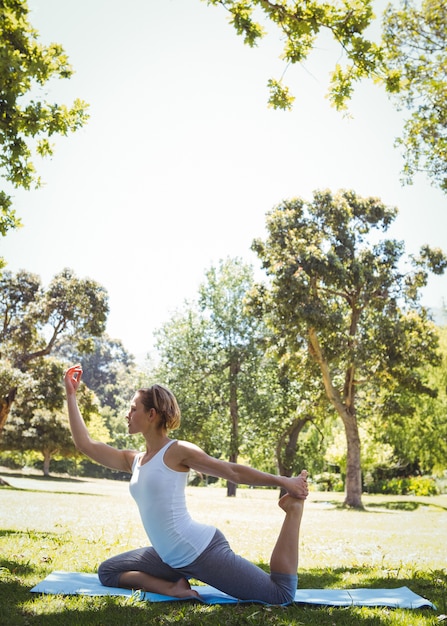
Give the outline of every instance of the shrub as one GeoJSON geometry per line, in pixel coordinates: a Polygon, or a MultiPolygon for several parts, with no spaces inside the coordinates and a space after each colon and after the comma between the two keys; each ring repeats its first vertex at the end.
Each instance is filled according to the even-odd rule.
{"type": "Polygon", "coordinates": [[[438,495],[438,489],[435,480],[429,477],[418,476],[418,477],[409,477],[409,493],[419,496],[423,496],[438,495]]]}
{"type": "Polygon", "coordinates": [[[312,480],[316,490],[319,491],[331,491],[342,492],[344,489],[344,484],[341,475],[339,474],[328,472],[323,472],[323,473],[315,475],[312,480]]]}
{"type": "Polygon", "coordinates": [[[413,477],[393,478],[386,480],[379,480],[374,482],[368,486],[368,493],[379,493],[393,495],[407,495],[424,496],[437,495],[439,492],[435,480],[430,477],[418,476],[413,477]]]}

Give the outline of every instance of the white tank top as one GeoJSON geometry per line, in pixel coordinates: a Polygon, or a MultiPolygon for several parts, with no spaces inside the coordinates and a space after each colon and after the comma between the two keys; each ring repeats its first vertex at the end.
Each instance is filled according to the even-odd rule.
{"type": "Polygon", "coordinates": [[[132,475],[130,483],[130,492],[138,506],[143,525],[151,543],[162,560],[172,567],[179,568],[190,564],[198,557],[209,544],[215,533],[215,527],[198,523],[192,519],[186,507],[185,490],[188,472],[180,472],[170,469],[164,462],[164,455],[169,446],[177,441],[173,439],[165,446],[148,462],[141,466],[140,461],[144,453],[136,456],[132,466],[132,475]]]}

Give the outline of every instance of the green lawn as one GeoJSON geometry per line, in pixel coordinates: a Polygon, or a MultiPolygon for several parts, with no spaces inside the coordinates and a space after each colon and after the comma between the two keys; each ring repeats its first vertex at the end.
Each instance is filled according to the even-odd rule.
{"type": "MultiPolygon", "coordinates": [[[[447,496],[423,497],[364,496],[365,512],[340,509],[343,494],[312,492],[306,504],[300,551],[299,582],[300,587],[392,587],[406,586],[435,603],[438,610],[396,610],[380,608],[334,608],[299,606],[282,608],[257,605],[205,606],[194,602],[150,604],[131,598],[101,598],[46,596],[31,594],[29,590],[53,570],[93,572],[104,558],[146,543],[135,504],[128,493],[128,484],[115,481],[61,478],[45,479],[39,475],[27,476],[5,471],[1,473],[12,487],[0,488],[0,620],[2,626],[32,624],[65,626],[91,624],[106,626],[141,624],[237,625],[244,624],[365,626],[382,625],[425,626],[443,623],[447,612],[447,496]]],[[[283,515],[277,504],[277,491],[261,489],[239,489],[237,498],[227,499],[223,488],[216,487],[187,489],[190,511],[197,519],[220,526],[237,552],[261,565],[267,564],[283,515]]]]}

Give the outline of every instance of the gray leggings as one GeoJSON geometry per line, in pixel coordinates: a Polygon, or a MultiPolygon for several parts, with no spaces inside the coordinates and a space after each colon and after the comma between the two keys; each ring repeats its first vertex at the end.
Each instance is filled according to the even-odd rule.
{"type": "Polygon", "coordinates": [[[175,569],[163,562],[152,547],[141,548],[129,551],[106,560],[99,566],[98,575],[102,584],[106,586],[119,587],[121,573],[128,571],[142,571],[155,577],[174,582],[182,578],[194,578],[240,600],[257,600],[272,604],[287,604],[294,600],[298,579],[297,575],[274,573],[269,574],[249,561],[235,554],[222,533],[217,529],[214,537],[202,554],[191,565],[175,569]]]}

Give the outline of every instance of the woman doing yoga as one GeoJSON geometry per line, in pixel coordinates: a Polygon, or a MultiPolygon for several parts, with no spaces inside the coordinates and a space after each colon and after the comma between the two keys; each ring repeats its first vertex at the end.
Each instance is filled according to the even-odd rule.
{"type": "Polygon", "coordinates": [[[250,467],[213,458],[191,442],[172,440],[167,433],[180,426],[180,412],[176,399],[169,390],[159,385],[136,391],[127,416],[129,434],[142,433],[146,442],[146,451],[120,450],[91,438],[78,407],[76,395],[82,376],[82,366],[76,365],[66,370],[65,380],[70,426],[74,442],[78,449],[93,460],[110,468],[131,473],[130,491],[138,506],[143,525],[151,543],[151,547],[138,548],[110,558],[100,565],[98,573],[102,585],[142,590],[175,597],[194,597],[199,595],[190,587],[189,578],[195,578],[241,600],[257,600],[272,604],[281,604],[293,601],[297,585],[298,549],[299,531],[304,501],[308,494],[307,473],[304,469],[298,477],[286,477],[269,474],[250,467]],[[217,528],[192,520],[186,507],[185,488],[189,470],[252,486],[279,486],[287,492],[278,502],[286,514],[270,560],[270,574],[233,552],[222,533],[217,528]]]}

